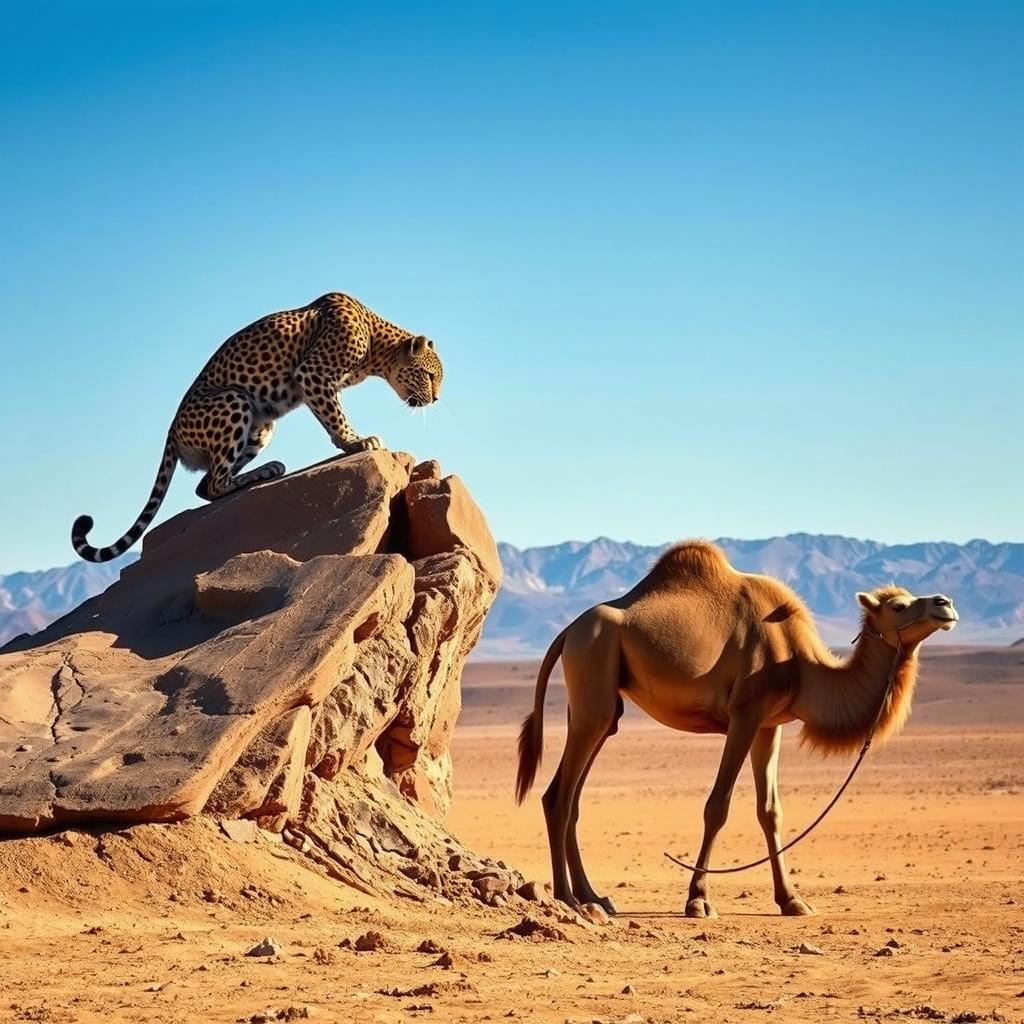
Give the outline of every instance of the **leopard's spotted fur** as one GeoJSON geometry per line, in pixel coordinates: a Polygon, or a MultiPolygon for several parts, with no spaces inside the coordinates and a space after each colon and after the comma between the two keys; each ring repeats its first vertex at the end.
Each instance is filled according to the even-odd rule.
{"type": "Polygon", "coordinates": [[[303,402],[311,409],[338,448],[350,453],[381,447],[377,436],[359,437],[349,423],[338,400],[338,391],[372,376],[384,377],[407,404],[416,407],[428,405],[439,397],[443,369],[432,342],[389,323],[350,296],[332,292],[302,308],[270,314],[231,336],[214,354],[184,396],[170,428],[157,478],[149,499],[133,526],[115,543],[97,550],[85,540],[94,520],[81,515],[72,526],[72,543],[79,556],[99,563],[117,557],[136,542],[159,510],[178,460],[190,469],[206,471],[195,492],[210,501],[259,482],[274,479],[286,471],[279,461],[248,472],[240,472],[270,440],[277,419],[303,402]]]}

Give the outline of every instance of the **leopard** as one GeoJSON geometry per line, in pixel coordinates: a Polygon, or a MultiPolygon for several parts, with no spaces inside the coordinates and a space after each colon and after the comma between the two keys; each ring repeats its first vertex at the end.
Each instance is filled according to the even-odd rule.
{"type": "Polygon", "coordinates": [[[86,540],[95,522],[89,515],[78,516],[72,527],[72,544],[79,557],[94,563],[117,558],[135,544],[158,513],[178,463],[192,471],[204,471],[195,493],[205,501],[219,500],[248,487],[275,480],[285,474],[284,464],[275,460],[253,470],[242,471],[269,444],[278,419],[304,403],[327,432],[333,445],[347,455],[380,449],[383,443],[377,435],[359,436],[342,409],[339,392],[372,376],[385,379],[403,402],[414,409],[430,405],[439,400],[444,370],[433,341],[393,324],[351,296],[333,291],[303,307],[272,313],[237,331],[220,346],[187,390],[171,423],[154,485],[147,502],[131,527],[115,543],[97,549],[86,540]]]}

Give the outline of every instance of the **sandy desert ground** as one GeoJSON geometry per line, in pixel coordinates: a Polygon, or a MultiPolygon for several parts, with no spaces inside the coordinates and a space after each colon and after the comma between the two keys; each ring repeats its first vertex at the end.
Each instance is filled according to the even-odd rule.
{"type": "MultiPolygon", "coordinates": [[[[96,835],[80,830],[0,846],[0,1021],[320,1021],[640,1021],[1024,1020],[1024,650],[974,651],[947,648],[927,658],[912,721],[905,734],[872,754],[851,792],[821,828],[790,855],[797,884],[819,913],[813,918],[783,919],[774,914],[767,867],[715,881],[719,920],[694,922],[681,916],[687,879],[661,852],[693,853],[699,840],[702,801],[716,766],[721,739],[673,734],[631,713],[603,753],[588,788],[580,829],[591,878],[613,896],[621,913],[608,927],[591,926],[534,906],[472,911],[432,904],[384,904],[309,871],[295,852],[267,838],[254,845],[231,842],[206,821],[96,835]],[[546,940],[501,937],[528,912],[546,926],[546,940]],[[361,953],[345,946],[370,930],[382,933],[383,948],[361,953]],[[244,952],[268,935],[282,944],[277,957],[246,957],[244,952]]],[[[534,664],[473,665],[466,671],[463,712],[454,749],[458,793],[450,817],[454,832],[478,852],[508,861],[530,878],[549,877],[537,791],[520,810],[511,801],[516,723],[531,704],[534,664]]],[[[786,741],[781,776],[788,832],[810,819],[845,775],[847,760],[823,761],[799,749],[795,734],[786,741]]],[[[723,865],[762,855],[749,781],[742,778],[719,853],[723,865]]],[[[544,775],[558,762],[563,718],[558,685],[550,690],[544,775]]]]}

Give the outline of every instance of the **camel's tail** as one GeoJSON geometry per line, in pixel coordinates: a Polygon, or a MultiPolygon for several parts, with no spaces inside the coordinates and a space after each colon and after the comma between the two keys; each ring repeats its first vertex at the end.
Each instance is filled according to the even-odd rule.
{"type": "Polygon", "coordinates": [[[77,517],[72,528],[72,543],[79,556],[91,562],[105,562],[119,556],[136,542],[154,518],[162,503],[178,460],[178,450],[175,442],[169,433],[165,446],[157,476],[148,501],[132,526],[113,544],[99,549],[87,543],[87,535],[94,525],[92,517],[85,515],[77,517]]]}
{"type": "Polygon", "coordinates": [[[523,721],[518,744],[519,758],[516,786],[516,802],[520,805],[532,786],[541,762],[543,747],[543,716],[546,690],[550,673],[561,655],[569,626],[554,639],[546,654],[539,669],[536,686],[534,707],[531,713],[523,721]]]}

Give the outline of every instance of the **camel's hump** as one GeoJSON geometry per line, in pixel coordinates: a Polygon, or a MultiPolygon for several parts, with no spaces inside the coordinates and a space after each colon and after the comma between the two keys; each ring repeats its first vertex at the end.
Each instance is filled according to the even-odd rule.
{"type": "Polygon", "coordinates": [[[725,554],[718,546],[708,541],[700,540],[684,541],[673,546],[666,551],[655,564],[649,575],[654,578],[680,580],[720,576],[732,570],[725,554]]]}

